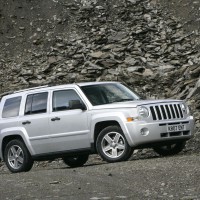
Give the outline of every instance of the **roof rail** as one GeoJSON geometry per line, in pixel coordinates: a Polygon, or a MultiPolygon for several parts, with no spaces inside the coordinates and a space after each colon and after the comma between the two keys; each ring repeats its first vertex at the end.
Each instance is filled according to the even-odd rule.
{"type": "Polygon", "coordinates": [[[10,92],[5,92],[0,94],[0,102],[2,98],[2,97],[13,93],[13,91],[8,91],[10,92]]]}
{"type": "Polygon", "coordinates": [[[50,86],[48,85],[44,85],[42,86],[34,87],[20,90],[16,91],[12,92],[14,93],[17,93],[31,90],[43,88],[50,86]]]}

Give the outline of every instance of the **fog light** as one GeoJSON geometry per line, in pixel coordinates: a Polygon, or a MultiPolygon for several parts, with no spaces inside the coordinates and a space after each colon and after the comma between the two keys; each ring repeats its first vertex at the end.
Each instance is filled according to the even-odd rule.
{"type": "Polygon", "coordinates": [[[142,128],[141,131],[140,131],[142,136],[147,136],[149,133],[149,129],[147,128],[142,128]]]}

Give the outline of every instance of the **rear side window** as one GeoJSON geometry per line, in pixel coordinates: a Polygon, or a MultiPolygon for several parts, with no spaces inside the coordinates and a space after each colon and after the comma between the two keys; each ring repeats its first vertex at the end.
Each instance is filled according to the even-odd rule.
{"type": "Polygon", "coordinates": [[[20,104],[21,102],[21,97],[14,97],[6,100],[3,108],[2,117],[3,118],[15,117],[19,115],[20,104]]]}
{"type": "Polygon", "coordinates": [[[32,94],[27,96],[26,104],[25,109],[25,115],[36,114],[42,113],[46,113],[47,111],[47,105],[48,93],[46,92],[44,93],[32,94]]]}

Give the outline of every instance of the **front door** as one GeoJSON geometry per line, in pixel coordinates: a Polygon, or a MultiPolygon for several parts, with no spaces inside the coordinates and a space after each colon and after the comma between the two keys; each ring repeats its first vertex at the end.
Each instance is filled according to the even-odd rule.
{"type": "Polygon", "coordinates": [[[79,150],[83,150],[90,147],[89,137],[89,133],[87,117],[87,111],[84,111],[80,109],[70,109],[69,106],[69,101],[72,100],[78,100],[82,101],[77,92],[73,89],[66,89],[64,90],[57,90],[53,91],[52,95],[52,99],[51,112],[49,117],[49,121],[52,143],[54,144],[54,148],[58,151],[79,150]]]}

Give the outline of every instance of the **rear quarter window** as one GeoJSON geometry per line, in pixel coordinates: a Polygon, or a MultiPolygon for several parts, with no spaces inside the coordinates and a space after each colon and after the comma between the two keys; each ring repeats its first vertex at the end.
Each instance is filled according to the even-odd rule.
{"type": "Polygon", "coordinates": [[[3,118],[15,117],[19,115],[19,112],[21,100],[21,95],[20,97],[16,97],[10,98],[6,100],[3,108],[2,117],[3,118]]]}

